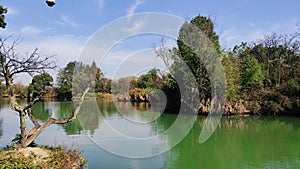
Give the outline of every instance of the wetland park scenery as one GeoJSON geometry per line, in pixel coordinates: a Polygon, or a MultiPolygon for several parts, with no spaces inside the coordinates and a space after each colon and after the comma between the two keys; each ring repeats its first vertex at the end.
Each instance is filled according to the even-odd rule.
{"type": "Polygon", "coordinates": [[[0,25],[1,29],[0,48],[0,168],[63,168],[122,169],[201,169],[300,168],[300,23],[299,2],[288,3],[279,1],[271,3],[257,1],[215,2],[186,2],[180,1],[158,2],[146,0],[134,0],[122,3],[114,1],[96,0],[84,3],[76,0],[71,4],[67,2],[50,0],[43,2],[14,2],[5,0],[0,3],[0,25]]]}

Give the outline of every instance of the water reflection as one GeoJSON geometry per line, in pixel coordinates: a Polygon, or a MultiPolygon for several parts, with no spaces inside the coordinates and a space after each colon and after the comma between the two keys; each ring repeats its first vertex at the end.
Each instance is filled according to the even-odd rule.
{"type": "MultiPolygon", "coordinates": [[[[74,110],[74,106],[73,102],[60,102],[59,104],[59,108],[57,110],[56,118],[60,118],[61,119],[70,117],[73,110],[74,110]]],[[[80,134],[83,130],[83,128],[78,119],[77,119],[74,121],[69,123],[61,124],[59,125],[62,126],[67,134],[70,135],[80,134]]]]}
{"type": "MultiPolygon", "coordinates": [[[[94,133],[95,129],[97,129],[99,125],[99,117],[98,112],[93,105],[90,105],[91,102],[85,102],[82,107],[78,119],[72,122],[63,124],[58,124],[63,128],[67,135],[72,135],[81,134],[84,130],[89,132],[92,134],[94,133]]],[[[34,117],[43,122],[47,121],[48,119],[52,117],[59,118],[66,118],[70,117],[71,114],[74,109],[74,103],[72,102],[37,102],[32,109],[32,110],[34,117]]]]}
{"type": "MultiPolygon", "coordinates": [[[[92,141],[102,148],[111,153],[126,157],[133,157],[135,158],[148,157],[161,152],[161,148],[160,145],[164,146],[167,150],[168,146],[169,148],[168,137],[160,136],[154,131],[151,123],[145,123],[153,120],[153,117],[157,118],[156,112],[152,111],[151,110],[149,105],[143,104],[140,105],[136,104],[132,105],[131,103],[127,102],[103,103],[99,102],[97,103],[98,107],[92,104],[96,102],[87,102],[86,106],[81,110],[85,116],[82,117],[90,116],[94,114],[98,114],[99,126],[91,136],[92,141]]],[[[86,124],[84,128],[85,128],[92,124],[91,122],[86,124]]],[[[79,118],[80,121],[84,121],[80,117],[79,118]]]]}
{"type": "Polygon", "coordinates": [[[159,104],[151,105],[148,103],[142,102],[140,103],[136,102],[130,103],[132,102],[114,102],[115,107],[116,107],[119,114],[128,120],[133,122],[136,123],[147,123],[155,121],[160,115],[161,115],[162,111],[160,111],[164,105],[159,104]]]}
{"type": "MultiPolygon", "coordinates": [[[[86,102],[83,106],[79,115],[79,120],[65,125],[52,125],[35,141],[39,144],[48,144],[55,145],[62,144],[71,148],[74,143],[83,153],[84,157],[88,160],[89,168],[164,168],[179,169],[183,168],[196,169],[200,168],[209,169],[219,168],[223,169],[258,168],[299,168],[300,164],[300,127],[299,118],[283,117],[223,117],[216,131],[209,140],[202,144],[199,144],[198,140],[201,129],[204,124],[205,117],[198,117],[193,127],[187,136],[176,146],[166,153],[151,158],[137,159],[123,158],[112,154],[100,148],[85,134],[87,133],[93,139],[104,144],[111,146],[116,149],[125,151],[140,152],[144,146],[148,151],[155,154],[156,148],[152,143],[129,143],[128,140],[121,140],[119,136],[113,135],[110,131],[109,125],[114,127],[119,131],[131,136],[143,138],[149,136],[153,136],[166,130],[173,124],[177,117],[176,115],[166,114],[162,114],[155,120],[149,123],[141,125],[139,129],[132,133],[126,130],[131,130],[133,121],[124,118],[125,116],[142,121],[148,121],[156,117],[156,115],[148,114],[142,114],[148,111],[148,105],[140,105],[134,104],[134,108],[141,111],[127,112],[123,114],[119,114],[115,105],[111,102],[98,102],[96,107],[94,103],[86,102]]],[[[5,147],[19,130],[17,114],[12,111],[8,108],[7,104],[0,100],[0,146],[5,147]]],[[[35,108],[37,118],[42,121],[52,117],[62,118],[67,116],[74,108],[73,102],[46,102],[44,103],[38,103],[35,108]]],[[[173,135],[165,135],[157,140],[157,145],[160,141],[164,141],[169,145],[174,140],[173,135]]],[[[119,107],[125,110],[130,103],[120,103],[119,107]]],[[[180,126],[177,131],[180,132],[180,126]]]]}
{"type": "Polygon", "coordinates": [[[35,118],[43,122],[47,121],[52,115],[51,111],[45,107],[45,102],[37,102],[32,108],[32,113],[35,118]]]}
{"type": "Polygon", "coordinates": [[[223,118],[217,130],[207,142],[200,144],[197,141],[200,131],[205,119],[202,117],[198,117],[197,123],[183,142],[182,142],[174,148],[167,159],[173,159],[168,161],[167,160],[166,168],[188,168],[192,169],[205,168],[229,168],[233,169],[248,168],[287,168],[297,168],[300,164],[300,151],[299,153],[300,146],[299,142],[300,136],[300,131],[298,123],[298,119],[284,118],[279,117],[274,119],[267,117],[258,118],[252,117],[243,118],[239,117],[235,117],[223,118]],[[190,160],[190,164],[186,162],[190,160]]]}
{"type": "MultiPolygon", "coordinates": [[[[85,101],[82,106],[80,112],[78,116],[78,120],[84,129],[89,132],[90,135],[94,135],[96,129],[98,129],[102,119],[100,118],[100,114],[98,105],[94,102],[85,101]]],[[[103,109],[104,109],[108,108],[110,111],[110,106],[103,107],[103,109]]]]}
{"type": "Polygon", "coordinates": [[[0,111],[5,105],[6,107],[9,103],[9,99],[0,99],[0,111]]]}
{"type": "MultiPolygon", "coordinates": [[[[0,118],[0,140],[3,134],[3,118],[0,118]]],[[[0,109],[1,109],[1,108],[0,107],[0,109]]]]}
{"type": "Polygon", "coordinates": [[[2,109],[9,104],[9,100],[7,99],[0,99],[0,140],[2,138],[3,134],[3,118],[1,117],[2,109]]]}

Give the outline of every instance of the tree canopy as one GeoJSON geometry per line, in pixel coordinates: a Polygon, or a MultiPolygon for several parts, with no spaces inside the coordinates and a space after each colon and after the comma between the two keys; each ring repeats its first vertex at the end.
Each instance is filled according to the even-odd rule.
{"type": "Polygon", "coordinates": [[[92,80],[93,84],[93,88],[95,92],[101,92],[110,93],[111,87],[111,80],[104,77],[104,76],[100,68],[98,68],[95,62],[92,62],[91,65],[87,65],[82,63],[83,62],[72,61],[67,64],[64,68],[60,69],[58,74],[57,81],[58,88],[57,89],[57,96],[59,100],[71,100],[73,93],[76,89],[85,88],[79,85],[84,84],[86,84],[81,82],[92,80]],[[85,77],[84,76],[80,76],[80,73],[82,73],[85,72],[84,74],[89,74],[89,76],[85,77]],[[75,86],[72,85],[77,85],[75,86]]]}
{"type": "Polygon", "coordinates": [[[32,94],[32,98],[30,99],[33,99],[40,95],[43,90],[45,90],[46,87],[51,86],[52,86],[53,81],[53,77],[48,73],[41,73],[43,74],[35,75],[32,80],[33,81],[29,84],[28,91],[28,92],[32,94]]]}
{"type": "Polygon", "coordinates": [[[7,14],[7,8],[4,8],[1,4],[0,7],[0,26],[1,28],[5,28],[6,26],[5,17],[6,12],[7,14]]]}
{"type": "Polygon", "coordinates": [[[262,39],[250,44],[246,43],[234,47],[232,51],[229,51],[228,58],[224,58],[224,60],[231,59],[232,64],[224,64],[225,69],[237,69],[236,76],[227,76],[227,89],[231,89],[235,88],[234,85],[240,85],[240,87],[235,89],[235,95],[227,95],[228,99],[238,98],[238,102],[246,101],[246,105],[251,111],[267,114],[290,113],[295,113],[295,110],[299,109],[300,105],[299,98],[300,86],[300,47],[299,34],[295,33],[296,34],[285,35],[269,34],[262,39]]]}

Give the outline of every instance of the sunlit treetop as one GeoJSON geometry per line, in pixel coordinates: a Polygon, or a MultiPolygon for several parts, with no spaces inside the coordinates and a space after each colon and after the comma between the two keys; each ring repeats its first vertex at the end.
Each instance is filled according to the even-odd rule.
{"type": "Polygon", "coordinates": [[[1,28],[5,28],[6,26],[5,17],[6,12],[7,14],[7,8],[4,8],[4,7],[0,5],[0,26],[1,28]]]}

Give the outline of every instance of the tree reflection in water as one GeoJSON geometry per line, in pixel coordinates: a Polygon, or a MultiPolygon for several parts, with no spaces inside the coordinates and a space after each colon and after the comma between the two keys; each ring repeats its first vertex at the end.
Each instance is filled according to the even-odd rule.
{"type": "Polygon", "coordinates": [[[213,136],[203,144],[199,144],[197,138],[198,138],[205,121],[205,117],[200,116],[197,120],[193,128],[183,142],[182,142],[173,149],[167,158],[166,167],[172,166],[172,168],[189,168],[193,169],[204,168],[287,168],[284,166],[290,166],[290,168],[298,168],[295,166],[299,166],[300,148],[300,144],[298,143],[300,136],[294,134],[300,132],[300,127],[298,123],[298,119],[285,118],[281,117],[274,118],[268,117],[260,117],[256,116],[250,117],[223,117],[213,136]]]}
{"type": "Polygon", "coordinates": [[[84,130],[90,132],[90,133],[88,134],[93,135],[96,129],[98,129],[100,121],[99,120],[101,119],[100,116],[99,108],[96,102],[94,101],[90,101],[86,100],[88,101],[84,101],[80,110],[80,112],[78,115],[78,120],[82,126],[84,130]]]}
{"type": "MultiPolygon", "coordinates": [[[[71,113],[74,108],[74,103],[72,102],[60,102],[59,105],[59,107],[56,114],[57,118],[63,119],[64,118],[70,117],[71,113]]],[[[77,118],[75,121],[66,123],[64,124],[60,124],[64,129],[67,135],[69,135],[80,134],[83,130],[83,128],[77,118]]]]}
{"type": "Polygon", "coordinates": [[[52,115],[52,114],[50,110],[45,108],[45,102],[40,101],[42,102],[37,102],[32,108],[32,112],[34,117],[37,119],[42,121],[43,122],[47,121],[52,115]]]}
{"type": "Polygon", "coordinates": [[[3,118],[0,118],[0,140],[3,134],[3,118]]]}

